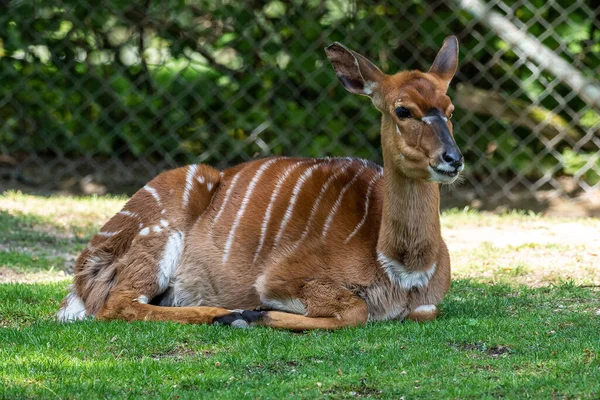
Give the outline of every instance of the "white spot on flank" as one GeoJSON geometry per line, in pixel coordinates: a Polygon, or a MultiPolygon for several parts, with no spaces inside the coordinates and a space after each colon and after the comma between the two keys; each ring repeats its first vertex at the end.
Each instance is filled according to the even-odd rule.
{"type": "Polygon", "coordinates": [[[156,233],[160,233],[162,230],[160,226],[156,225],[152,227],[152,230],[156,233]]]}
{"type": "Polygon", "coordinates": [[[162,209],[161,214],[165,214],[166,212],[166,210],[164,209],[162,209]]]}
{"type": "Polygon", "coordinates": [[[160,223],[161,226],[166,228],[166,226],[167,228],[169,224],[168,221],[162,219],[161,218],[160,223]]]}
{"type": "MultiPolygon", "coordinates": [[[[321,190],[311,209],[311,212],[307,221],[306,227],[301,236],[291,249],[291,252],[294,252],[298,247],[306,238],[310,230],[311,224],[318,210],[320,204],[323,199],[326,192],[329,187],[333,182],[337,178],[346,171],[348,164],[346,164],[329,177],[321,189],[321,190]]],[[[348,161],[352,162],[352,159],[348,159],[348,161]]]]}
{"type": "Polygon", "coordinates": [[[152,187],[148,185],[144,186],[144,188],[147,191],[153,196],[159,206],[161,205],[161,200],[159,195],[157,191],[152,187]]]}
{"type": "Polygon", "coordinates": [[[226,207],[230,197],[240,176],[242,171],[239,171],[233,178],[230,183],[228,190],[226,192],[225,197],[221,205],[221,207],[219,211],[215,217],[213,221],[213,227],[215,226],[218,221],[220,217],[224,211],[226,207]]]}
{"type": "Polygon", "coordinates": [[[301,165],[305,163],[304,161],[300,161],[293,164],[284,170],[283,174],[279,177],[270,198],[261,227],[261,235],[259,240],[259,244],[255,252],[253,262],[255,262],[262,249],[265,240],[273,206],[282,187],[285,181],[293,171],[301,165]]]}
{"type": "Polygon", "coordinates": [[[107,237],[111,237],[116,235],[120,233],[121,231],[120,229],[119,231],[111,232],[98,232],[97,235],[107,237]]]}
{"type": "Polygon", "coordinates": [[[430,269],[425,271],[408,271],[405,266],[396,260],[388,257],[381,253],[378,253],[378,259],[393,285],[397,285],[405,289],[410,289],[414,287],[419,288],[426,286],[435,272],[437,266],[435,262],[430,269]]]}
{"type": "Polygon", "coordinates": [[[66,300],[66,304],[57,313],[56,317],[59,322],[70,322],[83,319],[87,316],[84,304],[80,297],[73,292],[72,292],[67,295],[66,300]]]}
{"type": "Polygon", "coordinates": [[[144,227],[144,224],[143,223],[139,223],[139,227],[140,229],[144,227]]]}
{"type": "Polygon", "coordinates": [[[286,226],[292,216],[293,212],[298,196],[303,185],[306,181],[320,165],[316,164],[307,169],[303,174],[299,177],[297,182],[293,189],[292,193],[288,207],[285,212],[284,217],[281,222],[279,230],[276,236],[274,241],[273,248],[277,248],[279,241],[280,241],[286,226]]]}
{"type": "Polygon", "coordinates": [[[246,191],[246,193],[239,208],[234,221],[229,232],[227,240],[224,249],[223,257],[222,261],[224,265],[228,258],[229,252],[231,248],[234,238],[236,230],[242,218],[251,196],[260,178],[263,174],[266,169],[275,162],[279,160],[277,157],[276,159],[272,159],[262,164],[250,182],[246,191]]]}
{"type": "Polygon", "coordinates": [[[145,236],[149,234],[150,230],[148,227],[146,227],[142,229],[139,233],[140,235],[145,236]]]}
{"type": "Polygon", "coordinates": [[[368,189],[366,195],[365,206],[365,210],[363,216],[361,220],[350,235],[346,238],[345,243],[348,243],[351,238],[357,233],[367,220],[369,209],[370,202],[370,198],[372,191],[374,185],[376,181],[380,179],[382,175],[381,172],[378,172],[369,183],[368,189]]]}
{"type": "Polygon", "coordinates": [[[213,184],[212,182],[208,182],[207,185],[208,192],[209,190],[210,192],[213,188],[213,184]]]}
{"type": "Polygon", "coordinates": [[[344,195],[347,191],[352,185],[360,176],[362,172],[367,168],[364,164],[353,178],[344,187],[340,192],[336,201],[324,224],[322,235],[322,241],[325,241],[330,227],[334,217],[341,204],[344,195]]]}
{"type": "Polygon", "coordinates": [[[149,300],[148,296],[142,295],[140,296],[133,301],[136,301],[142,304],[148,304],[149,300]]]}
{"type": "Polygon", "coordinates": [[[159,263],[159,269],[157,279],[158,286],[161,292],[167,289],[170,283],[170,281],[179,263],[179,260],[183,251],[184,245],[184,236],[182,232],[176,231],[169,236],[164,249],[163,255],[159,263]]]}
{"type": "Polygon", "coordinates": [[[137,213],[128,211],[127,210],[123,210],[117,213],[120,215],[122,215],[132,217],[137,217],[138,215],[137,213]]]}
{"type": "Polygon", "coordinates": [[[184,188],[182,200],[184,208],[188,205],[190,191],[192,190],[193,186],[193,178],[196,173],[197,169],[197,165],[190,165],[188,168],[186,175],[185,187],[184,188]]]}
{"type": "Polygon", "coordinates": [[[204,184],[205,183],[205,179],[204,176],[198,176],[196,177],[197,181],[201,184],[204,184]]]}

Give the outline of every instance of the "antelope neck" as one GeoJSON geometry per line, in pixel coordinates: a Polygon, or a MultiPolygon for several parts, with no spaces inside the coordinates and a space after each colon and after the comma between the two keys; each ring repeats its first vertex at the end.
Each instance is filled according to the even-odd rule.
{"type": "MultiPolygon", "coordinates": [[[[392,163],[393,156],[390,150],[383,146],[384,170],[384,197],[381,224],[377,249],[378,253],[401,264],[406,271],[428,271],[436,261],[441,236],[439,214],[440,197],[438,183],[412,179],[395,170],[392,163]]],[[[394,129],[393,124],[385,124],[387,129],[394,129]]]]}

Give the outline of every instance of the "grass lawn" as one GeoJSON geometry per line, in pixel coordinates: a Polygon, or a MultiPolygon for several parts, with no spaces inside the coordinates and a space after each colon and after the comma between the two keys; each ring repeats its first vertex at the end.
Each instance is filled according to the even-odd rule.
{"type": "Polygon", "coordinates": [[[46,198],[9,193],[0,196],[0,398],[137,398],[280,398],[285,397],[462,398],[600,398],[600,221],[548,219],[523,213],[495,215],[453,210],[443,214],[443,230],[452,254],[455,281],[441,308],[441,316],[432,323],[381,323],[333,332],[292,333],[264,328],[241,330],[215,326],[187,326],[169,323],[84,322],[64,325],[53,323],[53,317],[70,281],[69,270],[77,253],[101,224],[125,202],[125,198],[46,198]]]}

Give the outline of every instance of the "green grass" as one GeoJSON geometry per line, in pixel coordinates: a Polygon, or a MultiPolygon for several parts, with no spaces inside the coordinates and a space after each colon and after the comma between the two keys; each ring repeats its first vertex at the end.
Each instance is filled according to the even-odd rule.
{"type": "MultiPolygon", "coordinates": [[[[579,286],[600,283],[600,221],[592,219],[580,220],[548,219],[536,214],[514,212],[496,215],[467,210],[449,210],[442,215],[443,231],[451,251],[455,280],[436,321],[427,324],[387,322],[333,332],[294,333],[263,328],[240,330],[215,326],[187,326],[170,323],[85,322],[62,325],[52,320],[71,280],[29,284],[0,283],[0,398],[283,398],[351,398],[360,397],[383,398],[600,398],[600,288],[579,286]]],[[[101,198],[39,197],[7,192],[0,196],[0,282],[7,271],[23,282],[39,282],[66,268],[92,235],[124,204],[126,198],[101,198]]]]}
{"type": "Polygon", "coordinates": [[[0,389],[2,397],[89,398],[113,397],[250,398],[314,397],[347,398],[358,396],[381,398],[412,398],[573,397],[596,398],[600,395],[600,316],[594,315],[600,307],[599,291],[567,284],[537,289],[499,285],[484,285],[465,280],[456,283],[442,306],[442,316],[433,323],[381,323],[333,332],[290,333],[264,328],[242,330],[213,326],[187,326],[169,323],[84,322],[62,325],[53,322],[52,316],[65,292],[65,284],[0,285],[0,320],[4,328],[0,330],[0,389]]]}

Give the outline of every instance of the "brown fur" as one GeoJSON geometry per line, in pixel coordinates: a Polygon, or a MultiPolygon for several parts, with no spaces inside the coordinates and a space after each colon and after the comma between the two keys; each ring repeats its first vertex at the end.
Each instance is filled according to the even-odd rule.
{"type": "MultiPolygon", "coordinates": [[[[440,232],[438,183],[431,182],[428,168],[444,149],[431,128],[419,120],[433,107],[450,116],[453,107],[445,92],[453,71],[452,43],[447,40],[429,74],[416,71],[385,75],[367,59],[337,44],[326,49],[339,78],[349,91],[370,96],[383,115],[381,132],[384,166],[383,177],[379,166],[355,159],[309,159],[287,158],[257,160],[220,172],[206,165],[188,166],[161,174],[133,196],[124,207],[124,212],[114,216],[91,241],[76,263],[74,292],[84,303],[86,313],[104,319],[175,321],[185,323],[210,323],[238,315],[230,309],[276,309],[247,322],[294,330],[331,329],[365,323],[369,319],[403,319],[426,320],[434,318],[437,312],[414,311],[421,305],[436,305],[442,300],[450,285],[450,260],[440,232]],[[379,258],[382,254],[400,264],[411,277],[434,271],[423,285],[405,289],[386,273],[379,258]],[[399,120],[393,112],[400,105],[410,110],[414,118],[399,120]]],[[[69,309],[71,298],[66,298],[61,309],[69,309]]]]}

